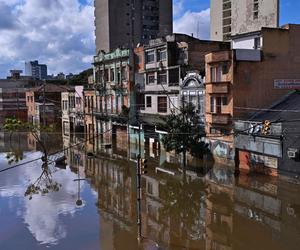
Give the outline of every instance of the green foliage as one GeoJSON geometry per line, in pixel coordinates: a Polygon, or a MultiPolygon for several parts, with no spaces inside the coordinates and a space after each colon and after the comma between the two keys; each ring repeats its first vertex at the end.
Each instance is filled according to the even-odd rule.
{"type": "Polygon", "coordinates": [[[8,162],[9,166],[10,165],[13,163],[18,163],[18,162],[23,160],[24,156],[23,151],[18,149],[14,150],[11,150],[13,151],[7,153],[6,158],[8,162]]]}
{"type": "Polygon", "coordinates": [[[5,131],[10,133],[10,139],[11,147],[10,151],[7,155],[6,157],[8,161],[9,164],[16,163],[23,159],[23,153],[22,151],[18,149],[14,149],[12,146],[12,138],[13,134],[22,132],[26,132],[31,133],[37,142],[41,147],[43,151],[44,155],[47,154],[47,149],[45,144],[40,138],[40,134],[43,133],[50,133],[55,131],[56,129],[55,125],[51,126],[34,125],[34,124],[26,122],[23,122],[17,119],[13,118],[6,118],[5,122],[3,127],[5,131]]]}
{"type": "Polygon", "coordinates": [[[163,137],[162,142],[165,148],[169,152],[174,150],[177,154],[189,152],[195,157],[202,158],[204,154],[208,153],[208,145],[201,140],[205,135],[204,129],[200,126],[199,121],[199,117],[195,111],[195,107],[191,104],[189,104],[184,107],[180,108],[180,113],[178,114],[173,113],[165,118],[165,123],[162,127],[169,133],[163,137]]]}
{"type": "Polygon", "coordinates": [[[13,118],[7,118],[5,121],[5,122],[3,127],[5,131],[13,133],[18,132],[23,132],[42,133],[42,132],[46,133],[50,133],[55,131],[56,129],[55,125],[48,126],[36,125],[27,122],[23,122],[17,119],[13,118]]]}
{"type": "Polygon", "coordinates": [[[88,77],[92,75],[93,73],[93,69],[91,68],[88,69],[83,71],[77,75],[74,75],[71,80],[70,78],[69,84],[72,85],[78,85],[87,84],[88,82],[88,77]]]}

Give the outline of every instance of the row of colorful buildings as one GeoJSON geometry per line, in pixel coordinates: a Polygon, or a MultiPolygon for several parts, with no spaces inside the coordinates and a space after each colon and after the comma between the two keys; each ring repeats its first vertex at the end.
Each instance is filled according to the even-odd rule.
{"type": "Polygon", "coordinates": [[[300,25],[286,25],[279,28],[263,28],[259,31],[234,36],[230,42],[203,41],[187,35],[175,34],[152,40],[133,49],[117,49],[107,53],[100,51],[93,59],[94,74],[87,85],[62,93],[62,124],[66,131],[82,130],[91,138],[101,137],[103,147],[109,147],[113,138],[126,138],[129,134],[131,142],[136,142],[141,123],[142,144],[161,148],[160,139],[166,133],[157,126],[162,120],[161,118],[179,110],[186,103],[193,103],[199,115],[199,122],[205,127],[206,135],[214,160],[229,164],[234,164],[240,169],[255,170],[274,175],[280,172],[298,175],[300,151],[299,111],[300,97],[298,91],[300,87],[300,54],[298,47],[300,40],[300,25]],[[270,120],[270,128],[263,134],[263,123],[270,120]]]}
{"type": "Polygon", "coordinates": [[[161,118],[175,112],[179,112],[179,108],[187,103],[193,103],[199,116],[199,121],[205,128],[207,141],[215,161],[237,166],[242,170],[254,170],[273,175],[282,172],[294,175],[299,175],[300,128],[299,123],[300,54],[298,50],[300,25],[286,25],[279,28],[263,28],[259,31],[235,36],[231,43],[227,42],[203,41],[187,35],[177,34],[152,40],[133,49],[118,49],[107,53],[100,51],[93,59],[94,74],[86,85],[73,87],[39,83],[37,87],[25,80],[10,79],[2,83],[1,100],[3,120],[9,116],[7,106],[13,108],[17,117],[37,124],[48,125],[55,123],[62,125],[64,133],[81,132],[92,138],[101,138],[103,147],[110,147],[113,137],[125,141],[130,137],[130,141],[135,144],[138,140],[139,127],[141,123],[141,143],[156,148],[162,147],[160,140],[165,133],[158,125],[162,122],[161,118]],[[267,133],[263,133],[263,124],[266,120],[271,122],[267,133]]]}

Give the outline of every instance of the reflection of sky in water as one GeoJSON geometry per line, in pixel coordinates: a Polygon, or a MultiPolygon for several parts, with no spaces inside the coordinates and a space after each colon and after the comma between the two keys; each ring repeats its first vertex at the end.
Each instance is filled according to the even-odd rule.
{"type": "MultiPolygon", "coordinates": [[[[7,201],[10,213],[14,212],[19,217],[21,217],[29,231],[40,244],[56,244],[61,239],[66,237],[67,231],[63,222],[62,218],[67,215],[73,217],[76,211],[77,211],[76,206],[78,183],[73,181],[79,176],[69,170],[59,170],[52,175],[54,180],[63,185],[58,193],[50,193],[44,196],[38,195],[33,195],[33,199],[31,200],[24,196],[27,185],[36,180],[41,175],[41,162],[37,161],[28,165],[24,166],[1,173],[0,178],[0,199],[1,199],[0,203],[7,201]]],[[[0,154],[0,170],[8,167],[5,156],[5,154],[0,154]]],[[[25,161],[39,157],[39,153],[27,154],[25,161]]],[[[84,182],[81,182],[81,190],[84,191],[84,182]]],[[[2,217],[0,212],[0,218],[2,217]]]]}

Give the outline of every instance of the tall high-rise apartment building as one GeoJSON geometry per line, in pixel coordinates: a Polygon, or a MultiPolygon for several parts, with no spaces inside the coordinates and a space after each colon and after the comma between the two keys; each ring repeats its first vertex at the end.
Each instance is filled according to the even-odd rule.
{"type": "Polygon", "coordinates": [[[219,41],[225,40],[224,41],[230,40],[232,35],[234,35],[256,31],[260,30],[263,27],[279,27],[279,0],[211,0],[211,39],[219,41]]]}
{"type": "Polygon", "coordinates": [[[47,65],[43,64],[39,64],[37,60],[35,61],[25,62],[25,74],[26,76],[30,76],[34,78],[34,79],[43,80],[47,79],[47,65]]]}
{"type": "Polygon", "coordinates": [[[158,37],[165,36],[172,33],[173,29],[173,25],[172,0],[95,0],[95,22],[96,28],[95,32],[96,38],[96,46],[97,52],[101,50],[107,51],[107,52],[115,49],[119,47],[129,47],[133,40],[134,44],[147,42],[151,39],[158,37]]]}

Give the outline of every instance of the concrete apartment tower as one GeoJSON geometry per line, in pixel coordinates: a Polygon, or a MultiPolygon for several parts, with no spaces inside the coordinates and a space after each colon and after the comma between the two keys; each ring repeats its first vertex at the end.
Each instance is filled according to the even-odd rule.
{"type": "Polygon", "coordinates": [[[39,63],[36,59],[35,61],[25,62],[25,74],[26,76],[30,76],[34,78],[35,79],[39,80],[43,80],[47,79],[47,65],[43,64],[39,64],[39,63]]]}
{"type": "Polygon", "coordinates": [[[218,41],[226,41],[231,40],[231,36],[233,35],[251,32],[260,30],[263,27],[279,27],[279,0],[211,0],[211,39],[218,41]]]}
{"type": "Polygon", "coordinates": [[[173,29],[172,0],[95,0],[95,24],[96,28],[95,32],[96,38],[96,47],[97,53],[101,50],[108,52],[119,47],[129,47],[133,39],[135,44],[147,42],[151,39],[158,37],[165,36],[172,33],[173,29]],[[134,17],[134,30],[132,21],[134,17]]]}

